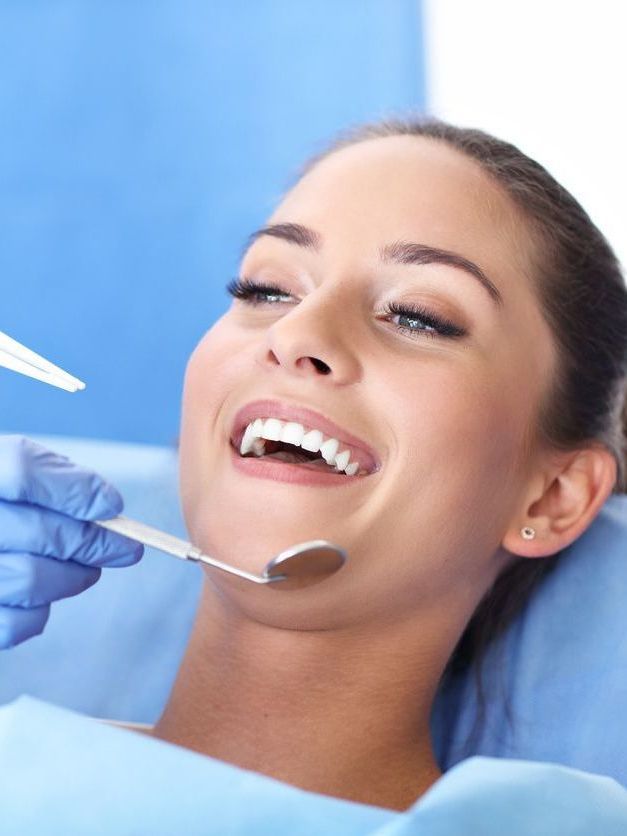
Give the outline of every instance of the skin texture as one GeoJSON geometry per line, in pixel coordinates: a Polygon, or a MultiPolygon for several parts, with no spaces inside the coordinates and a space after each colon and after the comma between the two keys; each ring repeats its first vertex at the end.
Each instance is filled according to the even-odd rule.
{"type": "Polygon", "coordinates": [[[258,574],[269,558],[291,544],[321,537],[344,546],[350,561],[336,576],[308,589],[285,592],[254,586],[207,567],[196,622],[168,704],[152,735],[315,792],[404,811],[440,777],[429,734],[429,713],[441,674],[469,618],[494,579],[517,555],[530,559],[553,554],[576,539],[589,525],[614,486],[616,471],[613,457],[598,445],[559,455],[531,444],[537,408],[555,370],[555,348],[532,288],[533,245],[518,210],[477,164],[442,143],[414,136],[372,139],[336,152],[316,165],[286,196],[266,223],[299,223],[316,230],[323,242],[319,252],[273,237],[259,237],[243,259],[239,275],[281,287],[289,298],[255,307],[237,299],[205,335],[189,359],[184,384],[180,448],[180,495],[190,539],[208,554],[258,574]],[[228,442],[235,413],[244,404],[262,396],[312,407],[371,444],[382,460],[380,472],[330,489],[252,478],[233,469],[228,442]],[[474,261],[498,288],[505,302],[500,309],[476,280],[452,266],[382,264],[378,248],[400,239],[447,249],[474,261]],[[398,317],[384,313],[385,302],[420,303],[467,329],[469,335],[459,340],[397,331],[398,317]],[[519,529],[528,524],[537,530],[535,541],[523,540],[519,529]],[[325,375],[310,359],[322,360],[331,370],[325,375]]]}

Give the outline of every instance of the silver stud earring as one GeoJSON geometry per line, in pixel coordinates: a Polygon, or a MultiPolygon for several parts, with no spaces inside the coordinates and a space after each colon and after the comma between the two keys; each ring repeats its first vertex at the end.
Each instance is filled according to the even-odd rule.
{"type": "Polygon", "coordinates": [[[523,538],[529,540],[534,538],[536,533],[534,529],[530,527],[523,527],[521,530],[521,534],[523,538]]]}

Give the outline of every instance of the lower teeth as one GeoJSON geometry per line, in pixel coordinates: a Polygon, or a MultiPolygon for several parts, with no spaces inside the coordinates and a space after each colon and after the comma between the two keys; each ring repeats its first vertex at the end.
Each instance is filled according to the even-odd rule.
{"type": "MultiPolygon", "coordinates": [[[[249,453],[243,454],[246,457],[252,457],[278,460],[283,462],[304,465],[309,469],[322,470],[327,470],[337,475],[341,474],[348,476],[345,470],[340,470],[322,458],[311,459],[302,454],[286,450],[281,450],[270,453],[264,453],[265,444],[259,439],[255,439],[253,443],[253,448],[249,453]]],[[[358,474],[352,473],[351,477],[358,474]]]]}

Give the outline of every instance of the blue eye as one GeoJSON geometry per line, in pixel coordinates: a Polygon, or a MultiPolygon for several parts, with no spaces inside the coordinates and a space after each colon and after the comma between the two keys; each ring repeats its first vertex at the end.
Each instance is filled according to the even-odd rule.
{"type": "Polygon", "coordinates": [[[434,336],[434,332],[444,337],[457,338],[465,336],[467,331],[448,320],[436,315],[419,305],[404,307],[392,302],[387,304],[385,309],[388,314],[395,315],[415,323],[423,322],[428,328],[412,328],[398,324],[398,330],[414,335],[421,332],[427,336],[434,336]]]}
{"type": "MultiPolygon", "coordinates": [[[[399,317],[413,323],[418,327],[410,327],[398,324],[397,329],[414,337],[421,335],[433,338],[437,336],[452,338],[459,338],[467,335],[467,331],[463,328],[450,321],[432,313],[421,306],[415,305],[405,307],[392,302],[386,304],[385,311],[388,315],[399,317]]],[[[235,278],[228,283],[226,289],[231,296],[254,306],[261,304],[276,304],[276,300],[290,296],[281,289],[273,285],[266,285],[247,279],[235,278]],[[264,297],[274,297],[273,302],[268,298],[258,299],[264,297]]]]}
{"type": "Polygon", "coordinates": [[[274,286],[265,285],[246,279],[237,278],[230,281],[226,287],[227,292],[232,296],[253,305],[261,304],[268,300],[263,300],[260,302],[255,297],[265,294],[271,296],[289,296],[280,289],[274,286]]]}

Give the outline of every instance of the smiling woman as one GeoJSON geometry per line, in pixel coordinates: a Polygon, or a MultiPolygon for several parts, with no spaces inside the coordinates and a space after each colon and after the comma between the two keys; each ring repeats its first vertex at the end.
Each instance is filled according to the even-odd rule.
{"type": "Polygon", "coordinates": [[[485,134],[432,121],[395,120],[353,129],[306,166],[267,222],[247,241],[238,276],[227,285],[234,304],[203,338],[189,360],[185,376],[180,443],[180,496],[190,539],[205,552],[257,573],[270,556],[297,542],[325,538],[347,550],[347,566],[319,585],[288,594],[252,589],[208,567],[195,626],[172,693],[152,735],[313,791],[393,809],[405,810],[442,776],[430,740],[429,717],[437,686],[454,666],[479,664],[484,646],[500,632],[565,548],[587,529],[611,492],[626,489],[622,424],[627,356],[627,294],[613,251],[575,200],[540,166],[512,146],[485,134]]]}

